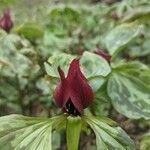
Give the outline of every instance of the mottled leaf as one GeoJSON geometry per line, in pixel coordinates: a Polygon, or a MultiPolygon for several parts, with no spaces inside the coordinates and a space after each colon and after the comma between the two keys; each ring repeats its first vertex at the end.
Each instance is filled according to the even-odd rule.
{"type": "Polygon", "coordinates": [[[109,52],[113,57],[121,50],[123,50],[124,47],[136,37],[140,33],[142,26],[138,25],[135,23],[125,23],[127,24],[123,24],[116,27],[109,32],[106,36],[104,40],[104,42],[109,52]]]}
{"type": "Polygon", "coordinates": [[[75,56],[68,54],[55,52],[48,60],[48,63],[44,62],[46,63],[44,63],[46,71],[48,75],[55,78],[59,78],[58,70],[57,69],[59,65],[62,69],[63,71],[64,69],[65,74],[67,74],[70,62],[75,58],[75,56]]]}
{"type": "Polygon", "coordinates": [[[81,58],[80,61],[81,67],[83,71],[84,75],[85,73],[86,78],[90,78],[88,79],[101,76],[105,77],[106,76],[110,73],[111,70],[109,65],[105,59],[96,54],[89,52],[84,52],[84,53],[81,58]]]}
{"type": "Polygon", "coordinates": [[[113,150],[111,149],[120,150],[135,150],[135,146],[134,143],[128,135],[119,127],[112,127],[110,126],[102,120],[96,118],[91,116],[91,117],[84,116],[86,121],[90,126],[94,132],[96,136],[96,140],[97,150],[113,150]]]}
{"type": "Polygon", "coordinates": [[[146,72],[150,72],[149,69],[145,69],[145,66],[143,69],[139,67],[133,67],[130,63],[127,65],[122,65],[114,70],[112,74],[109,76],[107,92],[109,96],[111,99],[113,105],[117,111],[130,118],[136,119],[141,118],[149,119],[150,117],[150,87],[149,85],[150,81],[150,77],[148,73],[146,72]]]}
{"type": "MultiPolygon", "coordinates": [[[[30,51],[31,46],[27,40],[23,39],[18,36],[14,34],[10,34],[8,35],[4,35],[0,37],[0,64],[2,64],[2,68],[0,71],[1,74],[5,76],[15,76],[16,74],[20,77],[23,77],[31,75],[35,73],[39,70],[39,66],[36,64],[34,64],[34,57],[32,60],[28,57],[26,55],[27,55],[27,51],[24,50],[28,48],[30,51]],[[25,56],[24,53],[26,54],[25,56]]],[[[33,56],[36,56],[36,54],[35,52],[33,56]]]]}
{"type": "Polygon", "coordinates": [[[5,116],[0,118],[0,148],[4,150],[14,149],[17,150],[27,150],[25,149],[32,150],[51,150],[52,148],[51,141],[51,137],[52,127],[53,129],[55,124],[57,124],[58,127],[62,121],[63,122],[64,118],[65,120],[64,116],[60,116],[49,119],[43,119],[30,117],[26,117],[21,115],[8,115],[10,116],[5,116]]]}

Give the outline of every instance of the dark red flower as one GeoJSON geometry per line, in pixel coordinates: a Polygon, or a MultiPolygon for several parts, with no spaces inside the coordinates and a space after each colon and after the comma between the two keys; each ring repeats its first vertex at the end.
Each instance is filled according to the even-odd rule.
{"type": "Polygon", "coordinates": [[[65,75],[63,71],[60,67],[58,67],[58,71],[60,76],[60,82],[57,86],[54,92],[54,98],[56,102],[57,105],[61,108],[62,108],[62,111],[67,113],[70,114],[74,115],[74,116],[83,114],[83,109],[87,108],[92,102],[93,98],[93,93],[92,89],[88,83],[85,77],[82,73],[80,69],[79,62],[79,60],[75,59],[71,62],[69,69],[67,77],[65,77],[65,75]]]}
{"type": "Polygon", "coordinates": [[[102,49],[99,48],[95,51],[93,52],[99,55],[109,62],[110,64],[111,59],[111,55],[110,55],[102,50],[102,49]]]}
{"type": "Polygon", "coordinates": [[[9,33],[13,26],[13,22],[12,22],[10,14],[10,10],[9,9],[5,9],[3,13],[3,15],[1,19],[0,20],[0,27],[8,33],[9,33]]]}

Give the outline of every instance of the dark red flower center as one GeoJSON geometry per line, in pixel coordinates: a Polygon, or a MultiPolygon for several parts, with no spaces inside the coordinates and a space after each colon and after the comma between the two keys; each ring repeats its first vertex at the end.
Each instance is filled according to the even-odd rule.
{"type": "Polygon", "coordinates": [[[80,115],[80,114],[76,108],[74,106],[70,99],[69,99],[67,103],[66,102],[65,110],[70,116],[70,114],[74,116],[80,115]]]}

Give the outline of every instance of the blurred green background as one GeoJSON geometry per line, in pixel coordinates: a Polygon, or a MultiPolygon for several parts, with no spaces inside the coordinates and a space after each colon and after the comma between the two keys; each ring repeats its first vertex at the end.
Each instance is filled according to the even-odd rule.
{"type": "MultiPolygon", "coordinates": [[[[53,98],[53,91],[59,79],[55,77],[48,76],[47,74],[52,74],[56,76],[54,68],[49,71],[49,64],[55,67],[60,63],[65,66],[66,64],[66,60],[77,56],[81,57],[84,51],[93,52],[98,49],[102,49],[106,52],[113,56],[112,62],[112,66],[123,62],[137,61],[143,63],[142,69],[150,67],[150,4],[149,0],[124,0],[120,1],[114,0],[78,0],[74,1],[68,0],[61,1],[61,0],[50,1],[46,0],[0,0],[0,16],[2,16],[3,10],[9,7],[14,25],[10,34],[5,33],[1,28],[0,33],[0,116],[16,113],[32,116],[50,117],[60,113],[61,112],[54,103],[53,98]]],[[[117,104],[111,103],[107,94],[105,86],[104,87],[96,92],[96,99],[90,109],[93,114],[106,116],[111,118],[118,122],[121,127],[133,138],[137,144],[137,149],[145,150],[149,150],[150,144],[150,137],[147,133],[149,129],[150,123],[148,120],[142,119],[135,120],[131,118],[126,118],[131,115],[120,110],[118,114],[117,104]]],[[[94,137],[82,135],[81,139],[83,140],[80,144],[81,149],[94,149],[94,137]]],[[[149,71],[145,71],[145,74],[142,76],[140,68],[133,76],[142,77],[142,81],[147,84],[148,89],[150,86],[150,78],[149,71]]],[[[56,134],[54,138],[54,145],[55,149],[59,148],[61,143],[63,149],[64,142],[59,135],[56,134]]],[[[143,109],[148,110],[150,106],[147,106],[141,102],[143,109]]],[[[94,85],[98,81],[93,81],[94,85]]],[[[138,118],[137,114],[134,118],[138,118]]]]}

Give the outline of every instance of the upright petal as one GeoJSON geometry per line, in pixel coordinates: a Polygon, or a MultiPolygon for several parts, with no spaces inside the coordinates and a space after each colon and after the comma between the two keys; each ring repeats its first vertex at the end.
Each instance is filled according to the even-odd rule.
{"type": "Polygon", "coordinates": [[[85,108],[91,104],[93,99],[93,94],[92,90],[83,74],[82,73],[80,69],[79,62],[79,60],[74,59],[70,65],[69,72],[68,70],[67,82],[69,82],[69,85],[70,97],[72,101],[72,102],[78,111],[81,112],[83,111],[83,108],[85,108]]]}
{"type": "Polygon", "coordinates": [[[64,96],[65,81],[65,77],[64,73],[60,67],[58,67],[58,70],[60,77],[61,80],[57,86],[54,92],[54,97],[56,104],[60,107],[64,106],[63,105],[63,96],[64,98],[63,94],[64,96]]]}
{"type": "Polygon", "coordinates": [[[74,78],[74,76],[77,72],[85,81],[86,79],[82,73],[80,69],[79,60],[80,59],[73,59],[71,63],[70,64],[70,65],[67,77],[68,80],[74,78]]]}
{"type": "Polygon", "coordinates": [[[69,93],[67,81],[66,81],[64,72],[63,71],[60,67],[58,67],[58,71],[60,76],[60,80],[61,79],[54,92],[54,98],[57,105],[62,108],[67,102],[67,101],[69,98],[69,93]]]}
{"type": "Polygon", "coordinates": [[[60,67],[59,65],[58,68],[59,69],[57,69],[61,79],[61,81],[65,80],[65,75],[63,71],[60,67]]]}
{"type": "Polygon", "coordinates": [[[80,77],[80,73],[76,73],[74,76],[74,77],[70,82],[70,91],[71,99],[74,101],[72,101],[74,104],[76,108],[80,106],[81,104],[82,108],[85,108],[89,106],[92,102],[94,95],[93,97],[93,93],[92,89],[86,80],[83,79],[81,75],[80,77]]]}

